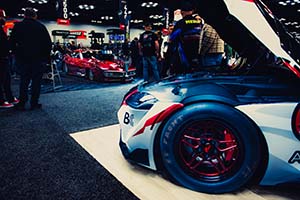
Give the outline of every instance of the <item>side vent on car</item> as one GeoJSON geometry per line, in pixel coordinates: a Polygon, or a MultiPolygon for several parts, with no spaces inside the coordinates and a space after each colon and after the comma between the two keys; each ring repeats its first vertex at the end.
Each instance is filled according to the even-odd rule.
{"type": "Polygon", "coordinates": [[[294,133],[296,137],[300,140],[300,103],[297,105],[292,117],[292,128],[294,133]]]}

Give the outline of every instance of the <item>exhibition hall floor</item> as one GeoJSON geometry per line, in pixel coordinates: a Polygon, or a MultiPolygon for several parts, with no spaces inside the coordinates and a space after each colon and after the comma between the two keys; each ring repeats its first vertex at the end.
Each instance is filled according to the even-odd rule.
{"type": "MultiPolygon", "coordinates": [[[[105,199],[131,199],[179,199],[224,200],[240,199],[291,200],[298,200],[300,195],[299,186],[264,187],[256,186],[234,193],[219,195],[212,195],[195,192],[176,185],[150,170],[137,166],[129,164],[122,156],[118,146],[119,132],[118,128],[117,111],[124,95],[130,88],[139,83],[139,80],[127,84],[117,83],[110,84],[106,83],[94,83],[92,88],[88,88],[89,81],[72,77],[63,77],[63,87],[72,89],[48,92],[43,92],[40,99],[43,106],[41,110],[35,110],[17,111],[13,109],[0,109],[0,199],[105,199]],[[72,87],[80,83],[84,86],[72,87]]],[[[15,95],[18,91],[18,79],[13,79],[12,86],[15,95]]]]}

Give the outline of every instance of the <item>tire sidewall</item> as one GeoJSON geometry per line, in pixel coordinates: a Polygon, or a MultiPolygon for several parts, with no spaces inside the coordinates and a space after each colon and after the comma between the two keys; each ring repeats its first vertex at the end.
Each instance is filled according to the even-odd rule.
{"type": "Polygon", "coordinates": [[[163,129],[160,141],[161,156],[168,175],[176,182],[188,188],[198,191],[212,193],[221,193],[233,191],[238,189],[245,185],[252,177],[260,162],[260,141],[256,129],[244,115],[237,110],[231,107],[225,105],[213,103],[200,103],[202,104],[191,105],[176,113],[168,120],[163,129]],[[196,120],[209,119],[221,120],[236,133],[235,137],[237,137],[243,147],[243,151],[244,159],[239,170],[233,176],[219,182],[207,182],[198,180],[186,174],[178,163],[174,151],[174,146],[177,145],[176,142],[180,136],[177,133],[189,122],[196,120]]]}

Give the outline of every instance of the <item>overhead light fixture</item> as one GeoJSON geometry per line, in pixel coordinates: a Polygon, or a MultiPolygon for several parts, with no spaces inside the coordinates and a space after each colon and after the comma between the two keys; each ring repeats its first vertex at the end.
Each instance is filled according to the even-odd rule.
{"type": "Polygon", "coordinates": [[[141,5],[141,7],[152,8],[159,6],[158,5],[158,3],[156,2],[143,2],[141,5]]]}
{"type": "Polygon", "coordinates": [[[101,24],[103,22],[99,20],[91,20],[92,24],[93,23],[101,24]]]}
{"type": "Polygon", "coordinates": [[[41,4],[45,4],[48,3],[48,0],[28,0],[28,2],[33,3],[41,4]]]}
{"type": "Polygon", "coordinates": [[[131,23],[136,23],[134,24],[143,23],[143,20],[139,19],[134,19],[136,20],[130,20],[131,23]]]}
{"type": "Polygon", "coordinates": [[[113,16],[102,16],[101,19],[104,20],[113,20],[114,19],[113,16]]]}
{"type": "Polygon", "coordinates": [[[70,16],[74,17],[75,16],[79,16],[79,13],[75,12],[76,13],[73,12],[69,12],[70,16]]]}
{"type": "Polygon", "coordinates": [[[159,19],[164,17],[161,15],[150,15],[149,18],[152,19],[159,19]]]}
{"type": "Polygon", "coordinates": [[[78,6],[78,8],[84,10],[82,9],[89,10],[94,10],[95,8],[95,6],[93,5],[84,4],[83,6],[82,4],[78,6]]]}
{"type": "Polygon", "coordinates": [[[155,22],[157,23],[153,23],[153,25],[158,26],[162,26],[164,24],[160,22],[155,22]]]}

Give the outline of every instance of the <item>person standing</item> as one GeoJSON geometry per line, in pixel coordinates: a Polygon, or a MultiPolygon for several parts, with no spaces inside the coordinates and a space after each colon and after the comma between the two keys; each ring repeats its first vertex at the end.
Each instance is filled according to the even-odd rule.
{"type": "Polygon", "coordinates": [[[143,75],[144,81],[149,81],[149,67],[151,67],[153,74],[155,80],[158,81],[160,80],[160,77],[158,69],[158,65],[159,49],[159,45],[158,38],[155,33],[151,31],[152,27],[150,23],[146,23],[144,26],[145,31],[140,35],[139,43],[138,44],[139,48],[139,52],[142,58],[143,66],[143,75]]]}
{"type": "Polygon", "coordinates": [[[161,73],[161,77],[166,77],[170,75],[171,57],[169,49],[169,44],[170,39],[169,39],[172,32],[174,28],[174,26],[171,22],[171,24],[169,24],[168,29],[163,31],[163,38],[162,45],[160,50],[162,66],[161,73]]]}
{"type": "Polygon", "coordinates": [[[15,106],[18,110],[25,110],[25,105],[28,99],[28,87],[31,80],[31,97],[30,101],[31,109],[41,108],[43,106],[39,102],[40,93],[42,76],[45,69],[45,64],[49,61],[52,44],[50,36],[45,26],[37,20],[37,14],[33,8],[26,8],[24,14],[24,18],[20,23],[16,23],[11,33],[11,41],[13,48],[13,52],[16,56],[16,60],[20,69],[20,91],[19,98],[20,102],[15,106]]]}
{"type": "Polygon", "coordinates": [[[175,25],[172,33],[170,36],[170,49],[175,58],[173,58],[173,66],[175,74],[182,73],[190,73],[193,69],[198,67],[199,63],[199,58],[198,51],[200,40],[200,36],[202,29],[203,25],[203,21],[194,15],[194,10],[195,6],[191,2],[185,1],[181,3],[181,13],[182,17],[175,25]]]}
{"type": "Polygon", "coordinates": [[[15,103],[18,103],[18,99],[13,96],[11,89],[11,83],[10,70],[8,62],[9,52],[9,45],[7,36],[3,28],[5,21],[6,16],[4,10],[0,9],[0,108],[8,108],[13,107],[15,103]]]}
{"type": "Polygon", "coordinates": [[[221,38],[217,32],[213,27],[206,23],[204,23],[204,24],[200,39],[200,43],[198,52],[200,56],[201,66],[204,67],[217,67],[221,65],[223,58],[224,51],[225,45],[224,41],[221,38]]]}
{"type": "Polygon", "coordinates": [[[130,48],[132,64],[136,69],[136,76],[140,78],[141,76],[142,78],[142,71],[141,67],[139,51],[138,42],[138,38],[136,37],[131,41],[130,46],[130,48]]]}

